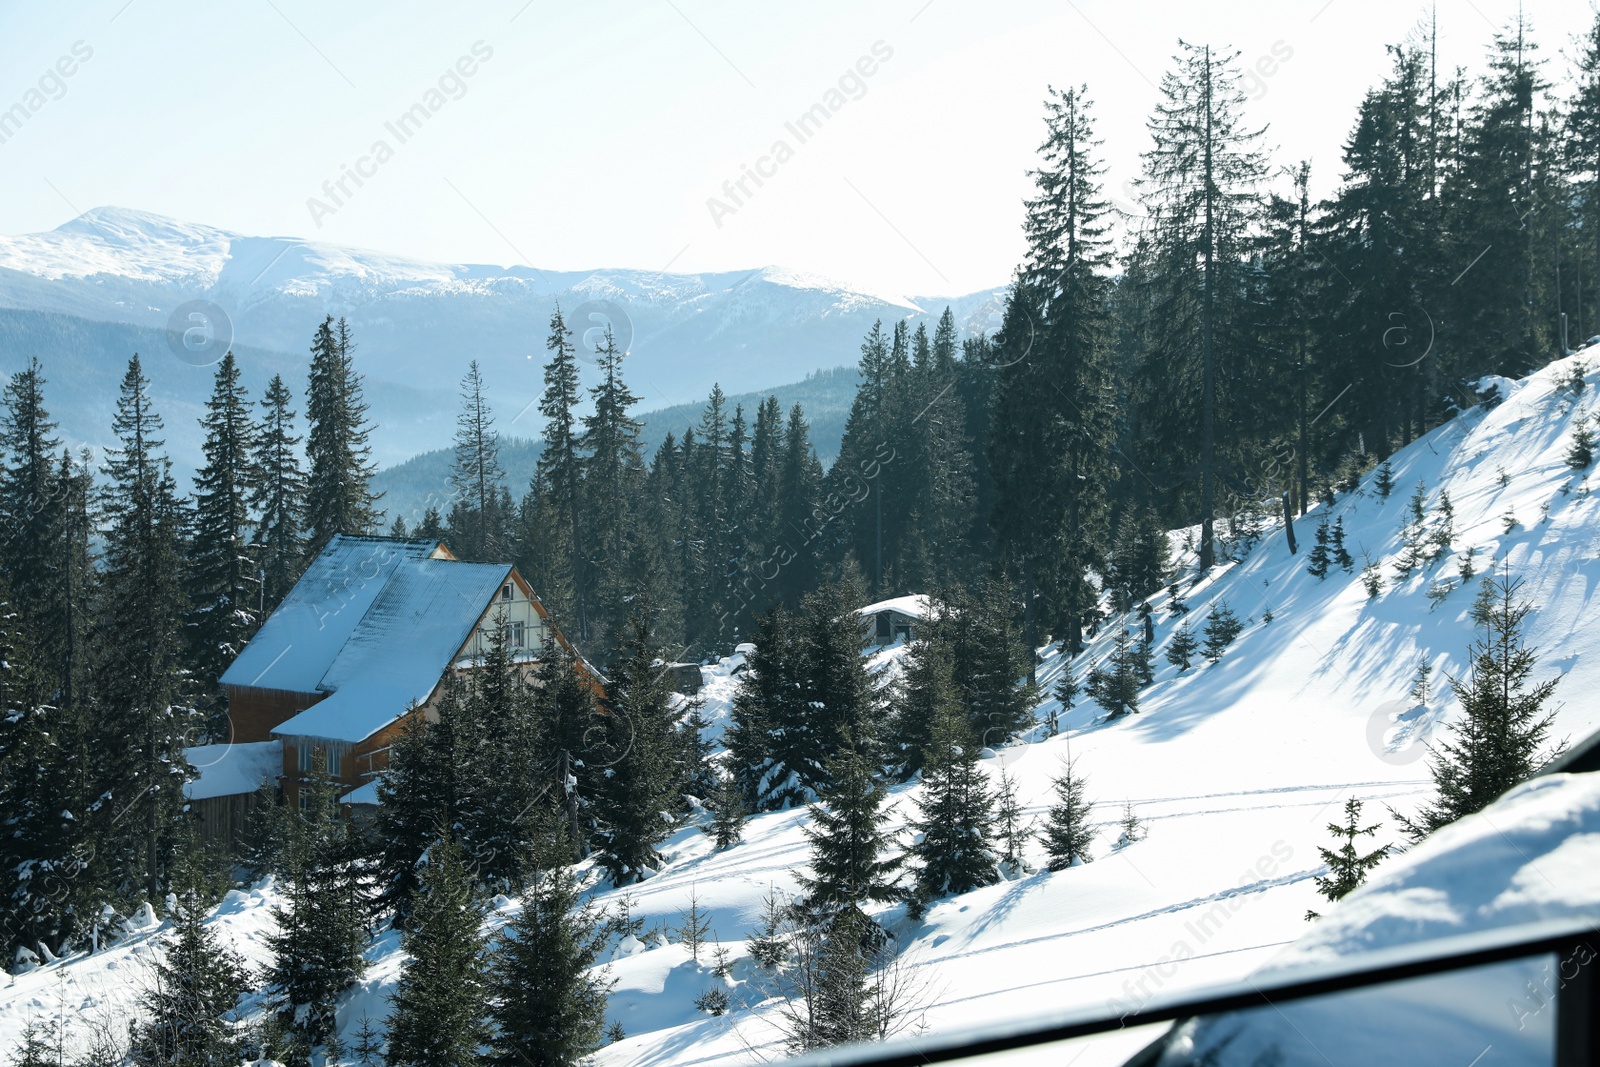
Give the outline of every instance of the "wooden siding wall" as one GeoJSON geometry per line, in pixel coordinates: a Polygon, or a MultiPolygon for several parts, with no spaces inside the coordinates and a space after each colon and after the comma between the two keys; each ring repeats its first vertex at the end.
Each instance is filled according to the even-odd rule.
{"type": "Polygon", "coordinates": [[[190,801],[190,813],[195,822],[204,843],[236,843],[246,839],[251,817],[258,804],[258,793],[252,792],[190,801]]]}
{"type": "Polygon", "coordinates": [[[230,685],[225,687],[228,700],[229,717],[233,735],[229,740],[235,743],[253,743],[273,740],[271,730],[295,715],[321,701],[328,694],[308,693],[230,685]]]}

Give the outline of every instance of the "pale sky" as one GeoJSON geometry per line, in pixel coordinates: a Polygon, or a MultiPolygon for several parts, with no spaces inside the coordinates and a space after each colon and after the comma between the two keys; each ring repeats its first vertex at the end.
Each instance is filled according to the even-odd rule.
{"type": "MultiPolygon", "coordinates": [[[[629,0],[600,4],[513,0],[478,3],[108,0],[104,2],[0,6],[0,113],[20,102],[34,110],[0,146],[0,233],[45,231],[96,205],[126,206],[255,235],[292,235],[440,260],[563,269],[730,270],[777,264],[891,294],[954,295],[1005,282],[1021,251],[1020,220],[1048,85],[1087,83],[1098,107],[1112,194],[1137,175],[1147,117],[1178,38],[1238,48],[1246,66],[1268,57],[1249,110],[1282,164],[1310,158],[1317,192],[1330,190],[1357,101],[1387,70],[1385,50],[1428,14],[1423,0],[969,2],[962,0],[756,4],[716,0],[629,0]],[[835,110],[803,144],[786,126],[819,102],[835,110]],[[403,143],[387,126],[419,102],[435,110],[403,143]],[[749,166],[769,175],[735,206],[722,190],[749,166]],[[350,167],[368,175],[335,204],[323,191],[350,167]],[[780,163],[764,159],[781,139],[791,151],[780,163]],[[735,207],[714,218],[708,198],[735,207]],[[371,156],[380,140],[393,155],[371,156]]],[[[1492,30],[1515,14],[1518,0],[1440,0],[1441,66],[1481,70],[1492,30]]],[[[1585,0],[1523,0],[1552,81],[1566,77],[1576,35],[1594,16],[1585,0]]]]}

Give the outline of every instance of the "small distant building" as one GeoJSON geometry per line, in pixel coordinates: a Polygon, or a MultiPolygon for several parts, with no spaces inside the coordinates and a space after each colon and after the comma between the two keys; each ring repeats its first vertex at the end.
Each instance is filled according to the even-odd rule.
{"type": "Polygon", "coordinates": [[[249,769],[230,770],[218,759],[202,776],[207,803],[229,795],[217,789],[258,789],[262,778],[247,774],[272,761],[288,802],[305,805],[301,787],[319,763],[335,782],[346,810],[376,804],[376,776],[388,767],[391,745],[408,723],[420,715],[434,722],[440,684],[448,672],[468,671],[480,664],[497,628],[503,630],[515,659],[532,667],[548,638],[570,650],[597,690],[602,680],[554,625],[539,598],[511,564],[471,563],[457,560],[442,543],[429,539],[335,536],[220,679],[228,698],[233,749],[248,754],[249,769]]]}
{"type": "Polygon", "coordinates": [[[666,669],[675,691],[686,696],[696,696],[703,686],[703,678],[700,665],[696,663],[676,662],[667,665],[666,669]]]}
{"type": "Polygon", "coordinates": [[[898,641],[909,642],[916,639],[919,628],[930,616],[930,601],[926,595],[914,594],[894,598],[863,607],[856,612],[863,620],[869,641],[880,646],[892,644],[898,641]]]}

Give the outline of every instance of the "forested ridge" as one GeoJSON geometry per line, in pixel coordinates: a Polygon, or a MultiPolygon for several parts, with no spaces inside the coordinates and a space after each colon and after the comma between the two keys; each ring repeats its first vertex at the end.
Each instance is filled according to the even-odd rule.
{"type": "MultiPolygon", "coordinates": [[[[913,908],[992,882],[1017,853],[1005,796],[975,773],[978,750],[1003,746],[1032,724],[1034,650],[1054,638],[1072,653],[1101,621],[1195,578],[1257,541],[1267,518],[1343,492],[1395,450],[1600,331],[1600,19],[1566,68],[1540,55],[1520,22],[1494,36],[1483,72],[1439,72],[1426,30],[1390,48],[1391,70],[1352,117],[1334,194],[1313,203],[1307,164],[1275,159],[1250,116],[1236,52],[1183,42],[1162,81],[1135,216],[1117,216],[1106,197],[1090,88],[1051,89],[1024,227],[1027,241],[997,333],[962,338],[948,310],[934,326],[874,322],[859,348],[860,381],[833,465],[817,460],[804,409],[767,399],[748,412],[713,389],[697,426],[645,453],[625,353],[607,336],[588,390],[560,307],[547,321],[540,459],[529,486],[508,489],[478,364],[463,370],[451,482],[423,515],[389,515],[375,491],[358,342],[342,319],[313,324],[309,378],[247,396],[232,354],[220,361],[204,419],[204,460],[188,493],[175,483],[139,355],[128,361],[111,424],[118,443],[99,463],[62,445],[48,411],[48,366],[14,374],[0,399],[0,576],[5,600],[0,733],[0,934],[13,961],[93,947],[142,902],[166,901],[181,939],[162,980],[193,995],[151,1002],[127,1039],[136,1062],[230,1062],[268,1047],[291,1063],[340,1056],[330,1006],[360,973],[366,937],[393,922],[414,957],[387,1028],[387,1063],[574,1062],[604,1040],[600,945],[633,934],[628,917],[585,908],[574,860],[621,887],[656,871],[668,832],[710,811],[719,847],[732,847],[749,812],[812,805],[813,862],[800,897],[774,909],[765,938],[810,1007],[789,1029],[794,1050],[889,1034],[900,1016],[879,982],[893,955],[864,909],[894,899],[913,908]],[[326,782],[303,814],[265,790],[251,838],[230,854],[198,842],[183,797],[186,746],[228,740],[220,674],[333,535],[381,533],[442,539],[460,559],[515,562],[564,632],[607,676],[597,695],[553,644],[530,679],[502,642],[466,677],[445,679],[438,724],[417,726],[397,747],[370,834],[339,820],[326,782]],[[273,972],[251,977],[211,946],[198,917],[228,878],[272,873],[288,888],[273,972]],[[857,607],[908,591],[932,595],[931,618],[901,681],[888,686],[866,669],[857,607]],[[694,705],[672,694],[662,663],[722,656],[754,642],[723,751],[712,752],[694,705]],[[888,783],[922,778],[920,839],[902,852],[884,833],[880,809],[888,783]],[[485,968],[477,936],[484,891],[521,895],[526,907],[485,968]],[[223,1016],[253,982],[276,1009],[254,1030],[223,1016]],[[1187,529],[1197,566],[1175,572],[1166,531],[1187,529]],[[571,1021],[557,1039],[538,1020],[551,1011],[571,1021]]],[[[1124,632],[1113,669],[1082,679],[1112,716],[1135,712],[1151,652],[1124,632]]],[[[1082,861],[1084,782],[1066,770],[1047,832],[1053,870],[1082,861]]],[[[1481,649],[1485,665],[1523,678],[1516,590],[1509,577],[1482,610],[1501,647],[1481,649]]],[[[1485,790],[1447,775],[1419,834],[1487,801],[1485,790]]],[[[1320,567],[1353,565],[1332,528],[1317,532],[1320,567]]],[[[1208,622],[1204,655],[1217,659],[1230,642],[1225,608],[1208,622]]],[[[1535,703],[1518,725],[1531,752],[1549,727],[1535,703]]]]}

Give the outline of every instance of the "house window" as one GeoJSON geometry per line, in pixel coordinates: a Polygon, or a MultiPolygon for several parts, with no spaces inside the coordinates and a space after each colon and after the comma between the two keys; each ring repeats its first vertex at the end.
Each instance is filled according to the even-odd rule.
{"type": "Polygon", "coordinates": [[[508,583],[501,589],[501,599],[504,601],[510,601],[513,597],[513,589],[512,585],[508,583]]]}
{"type": "Polygon", "coordinates": [[[313,750],[311,745],[304,743],[298,744],[298,759],[299,769],[301,773],[310,773],[313,768],[313,750]]]}
{"type": "Polygon", "coordinates": [[[307,812],[309,808],[309,791],[300,788],[297,792],[298,807],[300,812],[303,814],[307,812]]]}
{"type": "Polygon", "coordinates": [[[337,777],[341,775],[342,771],[342,752],[336,749],[331,748],[327,750],[327,772],[330,776],[337,777]]]}
{"type": "Polygon", "coordinates": [[[508,645],[513,648],[525,648],[526,636],[526,627],[524,622],[519,621],[506,624],[507,638],[508,645]]]}

